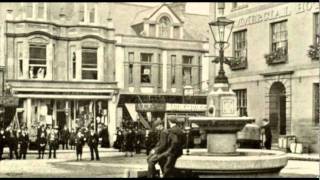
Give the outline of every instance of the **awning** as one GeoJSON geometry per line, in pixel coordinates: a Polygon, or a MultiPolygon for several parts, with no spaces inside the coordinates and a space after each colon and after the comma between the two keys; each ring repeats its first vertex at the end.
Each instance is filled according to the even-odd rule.
{"type": "Polygon", "coordinates": [[[136,104],[132,103],[125,103],[125,105],[133,121],[137,121],[138,114],[136,110],[136,104]]]}

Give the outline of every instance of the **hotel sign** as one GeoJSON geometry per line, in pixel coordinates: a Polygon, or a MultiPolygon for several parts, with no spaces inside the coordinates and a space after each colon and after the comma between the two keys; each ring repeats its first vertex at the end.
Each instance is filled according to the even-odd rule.
{"type": "Polygon", "coordinates": [[[310,11],[316,10],[320,9],[318,3],[293,3],[288,5],[275,8],[273,8],[269,10],[246,16],[240,18],[235,21],[235,27],[242,27],[255,24],[261,23],[267,21],[274,20],[290,16],[292,14],[297,14],[310,11]]]}

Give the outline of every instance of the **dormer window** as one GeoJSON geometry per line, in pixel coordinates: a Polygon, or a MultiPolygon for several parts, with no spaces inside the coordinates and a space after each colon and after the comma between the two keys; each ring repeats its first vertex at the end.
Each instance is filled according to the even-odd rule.
{"type": "Polygon", "coordinates": [[[88,8],[89,8],[89,23],[95,23],[95,15],[96,11],[95,6],[94,4],[90,4],[88,8]]]}
{"type": "Polygon", "coordinates": [[[85,18],[85,8],[84,4],[80,4],[79,7],[79,20],[80,22],[84,22],[85,18]]]}
{"type": "Polygon", "coordinates": [[[93,24],[97,22],[96,8],[96,4],[88,3],[80,3],[78,8],[78,12],[79,20],[80,23],[93,24]]]}
{"type": "Polygon", "coordinates": [[[41,3],[41,2],[39,3],[22,3],[22,5],[24,8],[24,17],[28,19],[39,20],[46,20],[47,16],[46,14],[47,8],[46,3],[41,3]]]}
{"type": "Polygon", "coordinates": [[[169,38],[170,36],[170,24],[171,26],[170,19],[168,17],[164,16],[160,18],[159,23],[159,35],[160,37],[169,38]]]}
{"type": "Polygon", "coordinates": [[[25,12],[26,18],[32,18],[33,16],[33,3],[26,3],[25,8],[25,12]]]}
{"type": "Polygon", "coordinates": [[[37,11],[38,9],[37,14],[37,18],[43,19],[44,17],[45,8],[43,3],[38,3],[37,11]]]}

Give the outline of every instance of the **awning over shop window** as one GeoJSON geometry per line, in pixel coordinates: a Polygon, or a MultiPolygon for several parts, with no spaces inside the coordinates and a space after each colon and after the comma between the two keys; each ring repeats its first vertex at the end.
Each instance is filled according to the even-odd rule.
{"type": "Polygon", "coordinates": [[[136,104],[132,103],[125,103],[125,105],[133,121],[137,121],[138,114],[136,110],[136,104]]]}

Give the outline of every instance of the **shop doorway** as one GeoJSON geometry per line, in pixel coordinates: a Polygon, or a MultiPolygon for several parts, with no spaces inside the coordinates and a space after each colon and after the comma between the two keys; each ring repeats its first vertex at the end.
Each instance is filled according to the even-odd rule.
{"type": "Polygon", "coordinates": [[[57,111],[57,124],[59,131],[63,129],[67,122],[66,118],[67,118],[65,111],[57,111]]]}
{"type": "Polygon", "coordinates": [[[280,82],[276,82],[272,84],[272,85],[269,92],[269,104],[270,102],[269,109],[269,114],[270,124],[272,132],[272,142],[278,142],[279,135],[285,135],[286,133],[286,93],[285,86],[280,82]]]}

